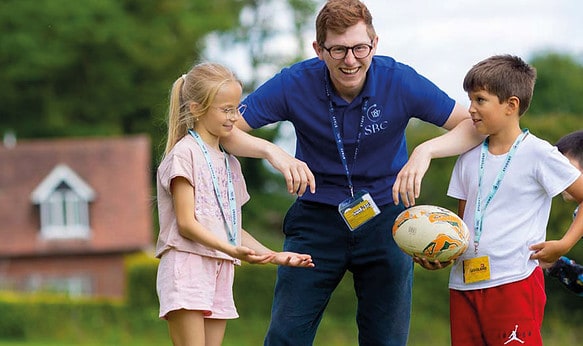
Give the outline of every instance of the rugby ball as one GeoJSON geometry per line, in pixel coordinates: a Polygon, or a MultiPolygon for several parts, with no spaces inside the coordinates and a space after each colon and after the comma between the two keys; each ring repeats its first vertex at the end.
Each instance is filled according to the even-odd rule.
{"type": "Polygon", "coordinates": [[[448,209],[437,206],[429,205],[419,205],[408,208],[398,215],[392,229],[393,238],[402,251],[411,256],[423,257],[432,262],[436,260],[443,262],[447,262],[460,256],[468,247],[470,234],[468,228],[460,217],[448,209]]]}

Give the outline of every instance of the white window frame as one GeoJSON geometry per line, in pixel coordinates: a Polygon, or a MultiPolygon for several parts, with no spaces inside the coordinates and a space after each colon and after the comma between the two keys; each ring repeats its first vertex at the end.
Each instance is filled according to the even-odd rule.
{"type": "Polygon", "coordinates": [[[67,166],[62,164],[56,166],[51,172],[32,193],[31,198],[34,203],[39,205],[40,211],[40,238],[45,239],[86,239],[91,236],[89,207],[89,202],[93,200],[95,194],[91,187],[87,184],[71,169],[67,166]]]}
{"type": "Polygon", "coordinates": [[[90,238],[89,215],[89,210],[87,201],[80,197],[76,192],[62,184],[59,188],[53,191],[46,200],[40,204],[41,230],[41,236],[46,239],[90,238]]]}

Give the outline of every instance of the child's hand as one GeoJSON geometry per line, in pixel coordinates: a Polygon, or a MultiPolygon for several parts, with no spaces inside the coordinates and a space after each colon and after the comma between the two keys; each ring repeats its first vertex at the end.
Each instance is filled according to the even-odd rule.
{"type": "Polygon", "coordinates": [[[532,245],[528,248],[535,252],[529,258],[539,260],[539,262],[553,263],[557,261],[561,256],[568,252],[569,248],[566,248],[562,242],[558,240],[554,240],[548,241],[532,245]]]}
{"type": "Polygon", "coordinates": [[[251,264],[266,264],[272,262],[276,254],[272,252],[262,255],[257,255],[254,250],[244,246],[236,246],[234,252],[231,256],[247,262],[251,264]]]}
{"type": "Polygon", "coordinates": [[[455,261],[451,260],[447,262],[440,262],[436,260],[432,262],[428,261],[426,258],[422,258],[415,256],[414,255],[413,260],[416,264],[417,263],[424,268],[428,270],[437,270],[442,269],[448,266],[454,262],[455,261]]]}
{"type": "Polygon", "coordinates": [[[315,267],[315,266],[310,255],[303,254],[299,254],[292,252],[277,252],[274,257],[270,262],[274,264],[298,267],[315,267]]]}

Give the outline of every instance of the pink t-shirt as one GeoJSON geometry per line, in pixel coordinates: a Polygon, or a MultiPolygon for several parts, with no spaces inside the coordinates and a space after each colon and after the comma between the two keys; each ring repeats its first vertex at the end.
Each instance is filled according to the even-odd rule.
{"type": "MultiPolygon", "coordinates": [[[[224,253],[190,240],[180,235],[178,230],[170,187],[171,180],[176,177],[185,177],[194,188],[195,205],[194,216],[206,229],[222,239],[228,242],[224,219],[217,201],[209,168],[202,151],[194,138],[188,134],[178,141],[172,150],[163,159],[157,170],[157,198],[160,230],[156,248],[156,257],[160,257],[166,251],[171,248],[181,251],[189,252],[211,257],[233,260],[233,258],[224,253]]],[[[229,164],[232,176],[237,207],[238,230],[237,241],[239,245],[241,241],[241,206],[249,200],[249,196],[239,162],[233,155],[228,155],[229,164]]],[[[213,169],[217,176],[221,194],[223,207],[227,218],[227,225],[232,226],[228,199],[227,182],[227,172],[223,153],[207,146],[213,169]]]]}

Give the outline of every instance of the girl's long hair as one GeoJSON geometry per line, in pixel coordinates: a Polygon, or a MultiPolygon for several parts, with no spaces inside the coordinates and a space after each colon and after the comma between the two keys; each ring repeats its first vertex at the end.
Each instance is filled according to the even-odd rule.
{"type": "Polygon", "coordinates": [[[167,117],[168,125],[168,132],[164,156],[168,154],[179,140],[188,133],[188,129],[193,128],[196,121],[207,112],[215,97],[220,88],[226,83],[234,81],[240,84],[242,83],[229,68],[219,64],[206,62],[195,65],[187,74],[180,77],[174,82],[170,92],[169,108],[167,117]],[[199,105],[192,112],[190,105],[193,102],[199,105]]]}

